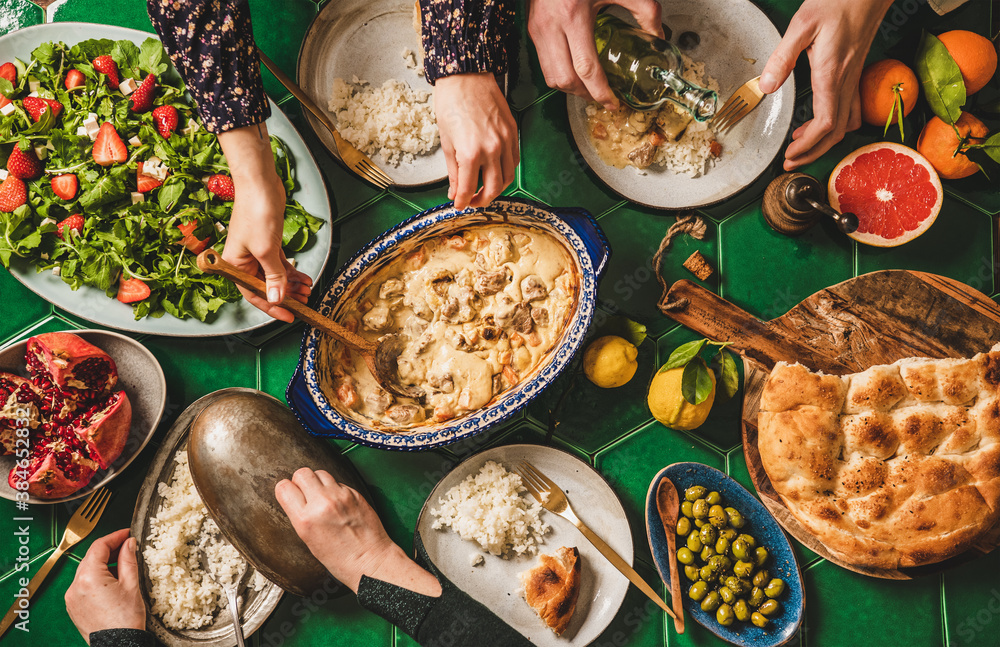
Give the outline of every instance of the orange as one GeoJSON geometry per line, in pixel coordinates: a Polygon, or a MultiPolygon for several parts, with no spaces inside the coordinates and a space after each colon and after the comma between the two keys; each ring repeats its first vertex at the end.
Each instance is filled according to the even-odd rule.
{"type": "Polygon", "coordinates": [[[962,30],[953,30],[939,35],[938,37],[950,53],[960,69],[966,88],[967,95],[971,95],[985,86],[996,72],[998,59],[995,45],[988,39],[973,32],[962,30]]]}
{"type": "MultiPolygon", "coordinates": [[[[931,117],[921,132],[917,142],[917,150],[929,160],[942,179],[961,179],[975,174],[979,169],[978,165],[961,152],[955,154],[961,143],[953,127],[937,117],[931,117]]],[[[963,113],[955,125],[963,138],[969,140],[965,143],[980,144],[989,134],[989,130],[979,119],[968,113],[963,113]]]]}
{"type": "Polygon", "coordinates": [[[899,113],[892,112],[897,96],[893,88],[898,88],[903,108],[903,116],[908,115],[916,104],[919,92],[919,82],[913,70],[900,61],[893,59],[884,59],[865,68],[861,76],[859,88],[863,121],[871,125],[884,127],[891,112],[895,122],[899,113]]]}

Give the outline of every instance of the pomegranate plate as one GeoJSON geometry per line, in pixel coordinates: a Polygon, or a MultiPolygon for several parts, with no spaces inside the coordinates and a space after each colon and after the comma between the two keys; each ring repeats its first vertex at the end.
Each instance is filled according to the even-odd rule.
{"type": "Polygon", "coordinates": [[[137,341],[114,332],[85,330],[43,333],[0,349],[0,471],[10,476],[0,483],[0,497],[14,500],[18,490],[27,490],[30,503],[57,503],[81,497],[109,482],[139,454],[154,433],[165,406],[166,390],[164,375],[155,357],[137,341]]]}

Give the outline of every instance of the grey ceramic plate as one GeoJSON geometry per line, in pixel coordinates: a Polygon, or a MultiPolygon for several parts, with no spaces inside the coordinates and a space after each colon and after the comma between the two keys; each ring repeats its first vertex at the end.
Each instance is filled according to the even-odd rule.
{"type": "Polygon", "coordinates": [[[433,530],[434,516],[429,512],[451,487],[479,471],[489,459],[511,468],[519,459],[528,461],[558,484],[566,493],[578,516],[628,563],[632,563],[633,549],[630,527],[623,508],[617,496],[600,474],[587,464],[564,451],[544,446],[522,444],[494,448],[475,455],[461,463],[435,486],[421,510],[417,525],[429,557],[439,570],[461,589],[489,608],[532,642],[542,647],[581,646],[590,644],[608,627],[623,601],[630,583],[570,522],[550,512],[543,512],[543,520],[553,528],[545,536],[540,552],[552,553],[561,546],[577,547],[582,561],[581,589],[575,613],[567,629],[560,638],[555,635],[517,593],[520,586],[518,574],[537,565],[536,556],[511,557],[507,560],[484,553],[476,543],[464,540],[449,529],[433,530]],[[470,566],[470,556],[481,552],[486,560],[481,566],[470,566]]]}
{"type": "MultiPolygon", "coordinates": [[[[245,301],[226,304],[213,321],[207,323],[192,319],[181,320],[166,314],[159,319],[147,318],[135,322],[131,307],[109,298],[101,290],[86,286],[74,291],[58,277],[49,272],[37,273],[34,267],[20,259],[12,259],[10,271],[13,276],[41,297],[72,314],[94,323],[121,330],[172,336],[216,336],[248,331],[275,321],[245,301]]],[[[330,229],[331,212],[325,184],[316,162],[301,137],[277,106],[271,102],[272,116],[266,121],[269,132],[285,142],[294,159],[296,177],[300,186],[293,195],[310,213],[326,222],[317,235],[317,239],[308,249],[295,255],[298,268],[315,279],[319,277],[327,261],[332,237],[330,229]]],[[[0,37],[0,60],[12,60],[15,56],[27,61],[32,51],[42,42],[61,41],[71,44],[91,38],[131,40],[139,44],[153,34],[135,30],[98,24],[65,22],[44,24],[21,29],[0,37]]]]}
{"type": "MultiPolygon", "coordinates": [[[[131,463],[151,439],[161,418],[166,400],[166,385],[164,375],[156,358],[139,342],[115,332],[95,330],[68,330],[108,353],[115,362],[119,373],[119,386],[127,393],[132,409],[131,429],[122,454],[107,470],[98,471],[88,485],[69,496],[56,499],[41,499],[30,496],[29,501],[36,504],[50,504],[66,502],[88,495],[94,490],[109,483],[131,463]]],[[[27,339],[0,350],[0,371],[26,376],[25,363],[25,354],[27,343],[27,339]]],[[[0,497],[14,501],[16,491],[8,485],[7,475],[15,462],[14,456],[2,456],[0,463],[0,497]]]]}
{"type": "MultiPolygon", "coordinates": [[[[150,517],[155,515],[162,503],[157,489],[160,482],[169,482],[175,465],[173,458],[177,451],[186,447],[189,430],[192,423],[205,407],[220,398],[237,393],[259,393],[252,389],[234,387],[213,392],[194,402],[181,413],[161,442],[138,496],[130,527],[132,536],[137,538],[139,558],[139,586],[147,612],[147,627],[166,647],[228,647],[237,643],[230,614],[225,610],[219,612],[212,624],[197,630],[175,630],[167,628],[151,610],[149,595],[150,584],[147,570],[142,555],[149,532],[150,517]]],[[[268,580],[261,591],[245,590],[238,593],[244,598],[240,605],[244,633],[247,639],[259,628],[278,605],[283,594],[282,589],[268,580]]]]}
{"type": "MultiPolygon", "coordinates": [[[[727,199],[753,183],[767,168],[781,150],[793,118],[795,94],[794,78],[790,78],[779,91],[765,98],[755,110],[721,138],[725,150],[713,168],[698,178],[655,167],[647,168],[644,176],[632,167],[618,169],[603,162],[592,145],[588,133],[584,99],[571,95],[566,100],[573,139],[587,163],[610,188],[627,199],[655,208],[684,209],[707,206],[727,199]]],[[[693,60],[704,62],[707,74],[717,79],[720,87],[720,105],[746,81],[759,75],[769,56],[780,42],[781,36],[776,27],[751,0],[703,0],[696,2],[681,0],[660,0],[663,7],[663,22],[670,28],[675,42],[681,33],[691,31],[698,34],[700,41],[693,49],[685,51],[693,60]]],[[[634,22],[623,9],[616,8],[611,11],[634,22]]]]}
{"type": "MultiPolygon", "coordinates": [[[[326,4],[315,18],[306,33],[298,58],[297,79],[300,86],[320,108],[326,109],[334,79],[338,77],[350,82],[354,75],[378,88],[389,78],[404,81],[414,90],[432,91],[432,87],[420,76],[406,67],[402,54],[404,49],[417,50],[419,45],[417,34],[413,28],[413,2],[406,0],[340,0],[326,4]]],[[[372,159],[400,187],[413,187],[441,181],[447,177],[447,167],[443,151],[440,146],[428,154],[417,156],[413,163],[394,167],[381,162],[377,156],[372,159]]],[[[304,111],[310,126],[326,147],[336,157],[336,146],[330,132],[308,111],[304,111]]]]}

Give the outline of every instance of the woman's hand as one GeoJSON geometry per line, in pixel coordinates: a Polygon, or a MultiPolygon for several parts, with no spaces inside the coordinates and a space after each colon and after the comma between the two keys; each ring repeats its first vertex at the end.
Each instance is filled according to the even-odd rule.
{"type": "Polygon", "coordinates": [[[618,101],[612,92],[598,58],[594,36],[596,17],[600,8],[615,4],[627,9],[634,17],[642,30],[662,38],[661,5],[655,0],[529,0],[528,30],[537,51],[539,61],[546,83],[553,88],[599,102],[612,111],[618,109],[618,101]]]}
{"type": "Polygon", "coordinates": [[[767,94],[776,91],[790,75],[801,52],[806,51],[810,61],[813,96],[813,118],[793,132],[793,141],[786,150],[784,170],[792,170],[816,159],[841,140],[846,132],[859,128],[861,124],[860,97],[858,87],[864,61],[882,19],[892,0],[805,0],[792,19],[780,44],[770,57],[761,76],[760,89],[767,94]]]}
{"type": "Polygon", "coordinates": [[[275,496],[289,518],[296,532],[313,554],[335,577],[356,593],[363,574],[430,596],[440,596],[440,585],[435,577],[413,562],[387,535],[376,513],[360,494],[351,488],[340,484],[327,472],[301,468],[294,473],[291,480],[282,480],[275,485],[275,496]]]}
{"type": "Polygon", "coordinates": [[[275,318],[288,322],[295,320],[292,313],[275,305],[281,302],[286,293],[302,302],[307,301],[313,280],[305,274],[293,268],[287,260],[281,247],[286,199],[285,190],[275,168],[269,138],[264,123],[219,133],[218,139],[229,163],[235,190],[235,198],[223,258],[238,268],[265,281],[268,295],[266,300],[241,287],[240,291],[251,304],[275,318]]]}
{"type": "Polygon", "coordinates": [[[449,177],[449,197],[458,209],[486,206],[514,181],[517,166],[520,160],[517,127],[506,100],[491,73],[465,73],[439,78],[434,85],[435,110],[440,133],[441,145],[446,157],[449,177]],[[484,186],[477,191],[481,172],[484,186]]]}
{"type": "Polygon", "coordinates": [[[79,565],[72,583],[65,595],[66,608],[71,619],[87,643],[92,632],[108,629],[122,628],[145,629],[146,612],[138,586],[138,568],[136,558],[136,541],[129,537],[129,529],[125,528],[94,541],[79,565]],[[108,569],[108,564],[117,560],[117,577],[108,569]]]}

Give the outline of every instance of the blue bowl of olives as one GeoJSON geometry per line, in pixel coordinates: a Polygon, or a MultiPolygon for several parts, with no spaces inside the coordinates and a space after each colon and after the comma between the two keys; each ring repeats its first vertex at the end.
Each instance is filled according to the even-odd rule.
{"type": "Polygon", "coordinates": [[[788,643],[798,632],[804,613],[804,593],[800,571],[789,541],[777,523],[760,502],[740,484],[719,470],[700,463],[674,463],[659,472],[652,481],[646,499],[647,536],[654,561],[668,592],[670,588],[670,567],[666,531],[675,535],[680,586],[685,613],[725,641],[745,647],[776,647],[788,643]],[[680,506],[676,528],[665,529],[657,509],[656,496],[660,481],[669,477],[677,490],[680,506]]]}

